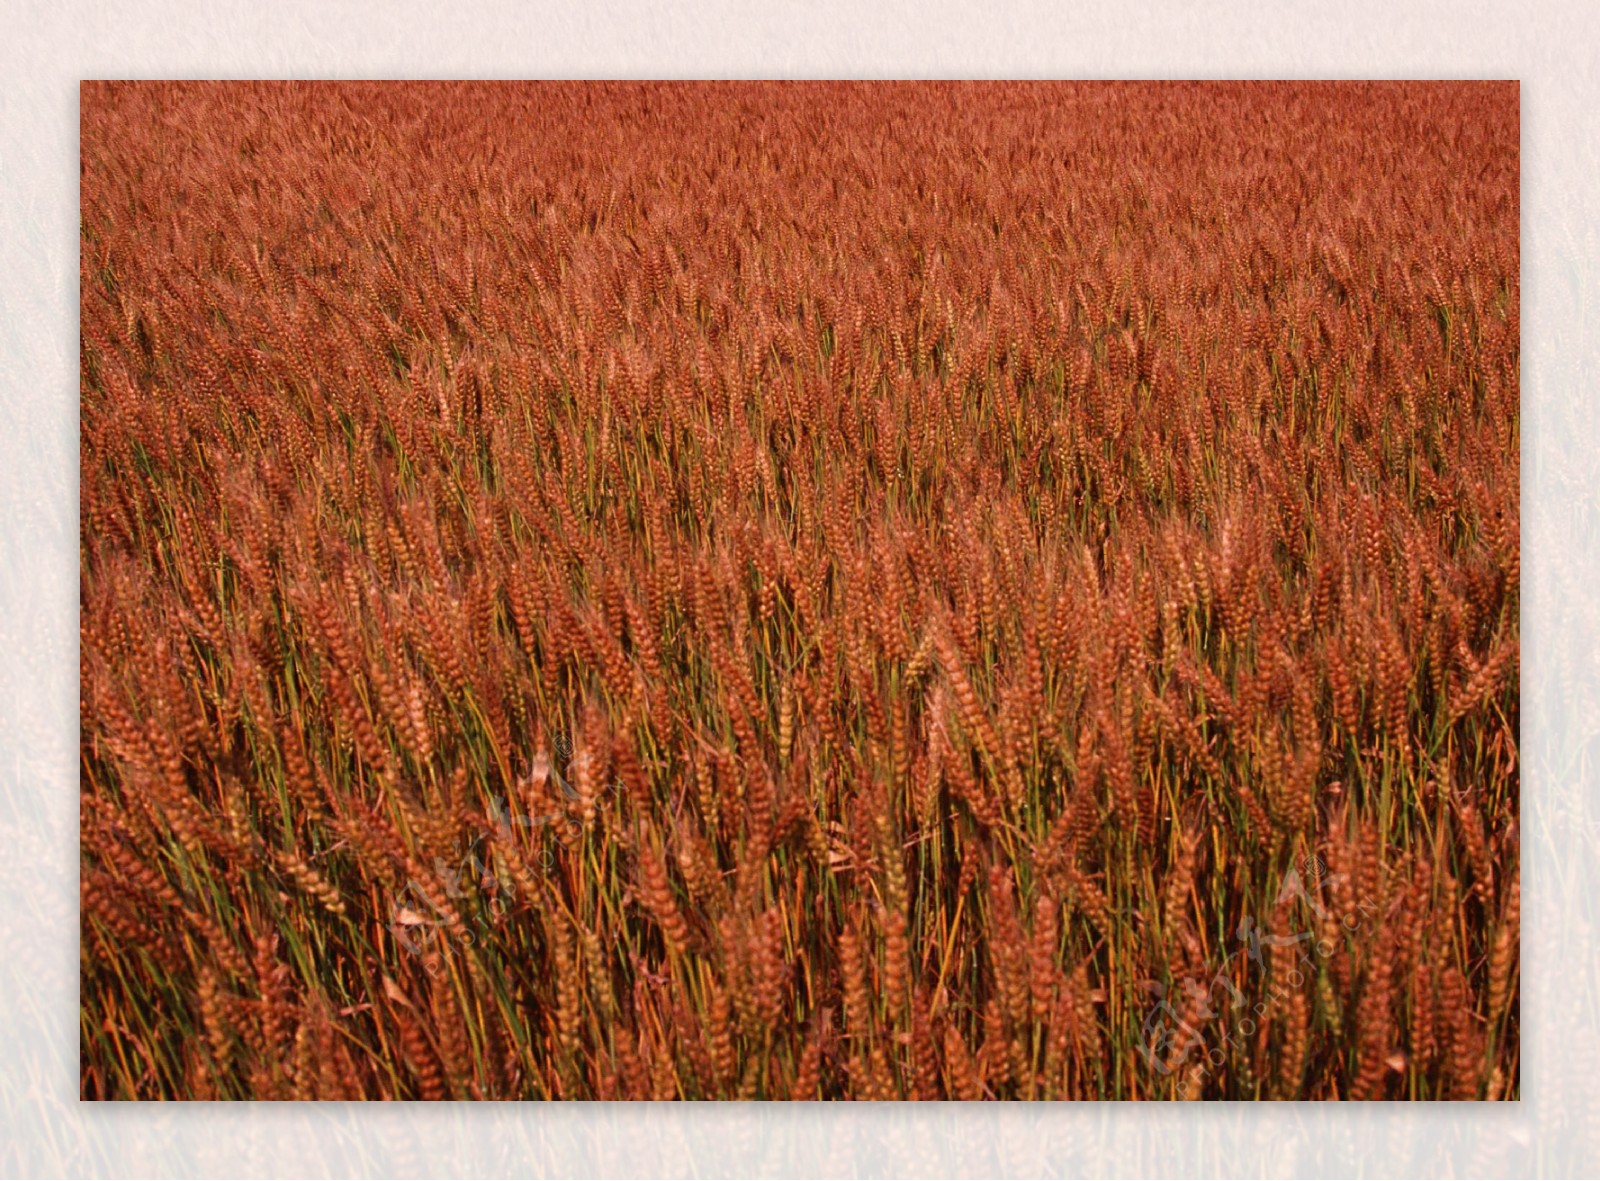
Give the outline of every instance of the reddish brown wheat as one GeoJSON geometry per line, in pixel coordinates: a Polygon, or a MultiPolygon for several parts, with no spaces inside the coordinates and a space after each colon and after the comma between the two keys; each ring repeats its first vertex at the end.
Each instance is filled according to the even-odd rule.
{"type": "Polygon", "coordinates": [[[87,1098],[1514,1098],[1518,1096],[1519,110],[1515,84],[395,85],[93,84],[82,89],[81,385],[82,1093],[87,1098]]]}

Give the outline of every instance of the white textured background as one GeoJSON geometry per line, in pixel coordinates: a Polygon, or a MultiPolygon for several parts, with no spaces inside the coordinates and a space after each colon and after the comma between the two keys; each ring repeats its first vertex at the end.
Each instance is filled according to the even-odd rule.
{"type": "Polygon", "coordinates": [[[414,0],[332,0],[17,4],[0,19],[0,741],[0,1175],[225,1176],[1186,1176],[1594,1176],[1600,1168],[1600,872],[1600,808],[1590,756],[1600,732],[1600,463],[1589,388],[1597,365],[1595,227],[1600,195],[1593,117],[1599,106],[1600,5],[1553,3],[1234,3],[1211,11],[1177,0],[1067,7],[1019,2],[827,4],[648,2],[422,4],[414,0]],[[557,77],[1495,77],[1520,79],[1523,126],[1523,708],[1524,839],[1523,1102],[1503,1105],[887,1106],[742,1105],[88,1105],[77,1102],[77,557],[77,185],[79,80],[106,77],[557,77]]]}

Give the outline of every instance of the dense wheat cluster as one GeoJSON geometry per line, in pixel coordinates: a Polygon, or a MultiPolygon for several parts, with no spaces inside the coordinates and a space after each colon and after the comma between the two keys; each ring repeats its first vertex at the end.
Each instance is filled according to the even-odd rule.
{"type": "Polygon", "coordinates": [[[1515,84],[1335,85],[85,85],[82,96],[81,380],[82,1094],[94,1098],[1516,1098],[1518,1072],[1519,110],[1515,84]]]}

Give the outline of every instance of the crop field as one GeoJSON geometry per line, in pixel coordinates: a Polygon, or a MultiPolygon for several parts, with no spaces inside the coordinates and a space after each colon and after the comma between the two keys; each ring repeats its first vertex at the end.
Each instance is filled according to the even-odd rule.
{"type": "Polygon", "coordinates": [[[85,1099],[1519,1099],[1519,91],[1516,83],[88,84],[81,89],[81,1093],[85,1099]]]}

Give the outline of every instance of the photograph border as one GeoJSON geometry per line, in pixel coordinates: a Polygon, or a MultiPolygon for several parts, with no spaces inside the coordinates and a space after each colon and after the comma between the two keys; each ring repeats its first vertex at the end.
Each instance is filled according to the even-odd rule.
{"type": "Polygon", "coordinates": [[[1191,1176],[1582,1176],[1600,1169],[1600,950],[1596,946],[1600,813],[1590,761],[1600,724],[1600,579],[1594,542],[1600,521],[1600,469],[1582,376],[1597,373],[1597,163],[1591,119],[1600,89],[1583,47],[1600,44],[1600,8],[1569,2],[1511,6],[1359,3],[1318,9],[1249,3],[1202,10],[1176,1],[1061,9],[1041,4],[796,5],[754,10],[730,3],[483,3],[470,8],[361,0],[265,5],[79,1],[11,14],[0,128],[0,372],[4,502],[0,512],[0,634],[5,642],[0,812],[0,1171],[4,1176],[1191,1176]],[[78,1100],[77,524],[78,84],[92,78],[593,78],[1506,78],[1519,80],[1522,123],[1522,530],[1523,972],[1521,1101],[1496,1104],[438,1104],[141,1104],[78,1100]]]}

